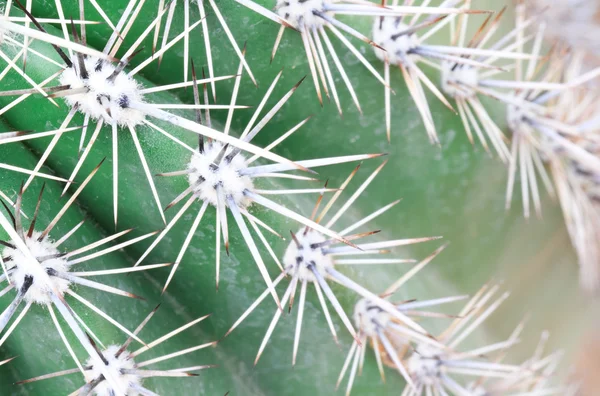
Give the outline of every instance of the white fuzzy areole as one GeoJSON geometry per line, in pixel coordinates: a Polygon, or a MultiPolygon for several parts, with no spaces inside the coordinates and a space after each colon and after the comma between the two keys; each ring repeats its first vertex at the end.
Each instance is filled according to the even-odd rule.
{"type": "MultiPolygon", "coordinates": [[[[531,125],[531,121],[534,119],[535,115],[524,110],[523,107],[512,104],[508,104],[506,113],[507,123],[511,133],[514,135],[519,135],[524,136],[533,133],[536,141],[534,149],[538,152],[540,159],[544,162],[550,161],[555,153],[560,154],[564,151],[564,146],[553,138],[543,133],[538,133],[535,128],[531,125]]],[[[527,138],[522,140],[523,144],[533,145],[527,138]]]]}
{"type": "Polygon", "coordinates": [[[59,78],[61,85],[67,85],[72,89],[88,87],[88,93],[64,96],[66,101],[70,107],[79,105],[79,111],[95,120],[101,119],[110,124],[116,123],[121,126],[135,126],[141,124],[146,116],[140,111],[126,107],[128,102],[143,102],[143,97],[139,90],[139,84],[122,70],[111,82],[107,80],[114,72],[116,67],[110,63],[95,57],[86,57],[84,61],[85,67],[89,78],[83,79],[80,74],[79,65],[76,55],[72,60],[73,66],[65,69],[59,78]]]}
{"type": "Polygon", "coordinates": [[[479,72],[477,68],[466,65],[458,65],[457,67],[455,62],[443,61],[441,64],[441,85],[444,92],[450,96],[456,98],[462,98],[466,99],[474,97],[476,94],[474,90],[469,87],[473,86],[477,86],[479,81],[479,72]]]}
{"type": "Polygon", "coordinates": [[[392,319],[390,314],[384,311],[379,307],[377,305],[366,299],[360,299],[354,308],[353,318],[356,328],[369,337],[377,337],[377,329],[384,330],[392,319]]]}
{"type": "Polygon", "coordinates": [[[197,153],[192,155],[188,168],[191,172],[188,177],[190,185],[194,186],[193,193],[198,198],[203,201],[208,201],[212,206],[217,206],[217,186],[221,186],[225,198],[231,196],[236,204],[241,209],[245,209],[251,204],[251,200],[244,195],[245,190],[254,191],[254,185],[251,177],[245,176],[239,174],[240,170],[247,168],[246,159],[242,153],[238,153],[229,163],[224,157],[217,168],[212,167],[213,162],[222,150],[223,146],[220,142],[214,142],[206,144],[202,153],[197,153]],[[202,178],[205,181],[197,186],[198,181],[202,178]]]}
{"type": "Polygon", "coordinates": [[[373,41],[386,50],[384,51],[374,46],[375,55],[381,60],[385,62],[386,58],[392,64],[398,64],[403,63],[402,57],[407,57],[416,60],[419,55],[412,54],[408,54],[409,51],[419,46],[420,42],[419,38],[416,33],[404,34],[394,39],[395,35],[408,29],[407,25],[401,22],[399,18],[395,17],[377,17],[374,22],[373,29],[373,41]]]}
{"type": "MultiPolygon", "coordinates": [[[[278,0],[276,6],[276,11],[279,16],[285,19],[297,29],[301,29],[305,27],[309,29],[318,28],[324,25],[325,21],[321,18],[313,14],[313,10],[316,10],[325,13],[325,4],[329,4],[331,0],[278,0]]],[[[326,14],[332,16],[331,12],[326,14]]]]}
{"type": "Polygon", "coordinates": [[[507,117],[507,123],[512,133],[518,133],[523,130],[522,125],[526,122],[527,116],[522,107],[511,104],[507,105],[506,119],[507,117]]]}
{"type": "MultiPolygon", "coordinates": [[[[121,347],[113,344],[108,347],[101,353],[108,362],[107,368],[113,375],[112,377],[118,381],[121,389],[126,389],[126,396],[136,396],[140,394],[131,387],[142,384],[142,378],[136,375],[124,374],[120,370],[127,369],[135,369],[136,365],[134,360],[130,358],[130,352],[124,351],[118,358],[114,356],[121,347]]],[[[86,367],[92,367],[84,372],[86,382],[90,382],[102,375],[101,369],[94,364],[95,360],[91,358],[86,362],[86,367]]],[[[102,381],[93,389],[93,395],[100,396],[112,396],[111,389],[107,381],[102,381]]]]}
{"type": "MultiPolygon", "coordinates": [[[[577,183],[581,190],[585,192],[589,198],[595,201],[600,201],[600,174],[594,169],[584,165],[578,161],[572,160],[569,163],[567,177],[577,183]]],[[[595,142],[582,140],[576,144],[589,152],[596,155],[600,154],[600,144],[595,142]]],[[[555,148],[555,152],[559,150],[555,148]]],[[[558,146],[558,143],[553,146],[558,146]]]]}
{"type": "MultiPolygon", "coordinates": [[[[50,281],[49,283],[38,277],[34,277],[28,270],[31,264],[21,251],[6,247],[1,253],[3,257],[11,257],[11,260],[5,263],[8,268],[16,267],[10,275],[10,279],[15,285],[15,290],[20,290],[28,276],[33,277],[33,281],[24,298],[26,302],[31,302],[45,305],[51,303],[50,292],[53,288],[59,292],[62,296],[70,288],[70,282],[66,280],[53,276],[49,277],[50,281]]],[[[39,258],[46,256],[55,255],[60,253],[53,245],[53,241],[46,239],[40,242],[38,239],[41,234],[40,232],[34,232],[31,238],[26,238],[25,243],[34,257],[39,258]]],[[[47,271],[52,270],[59,272],[69,272],[67,261],[63,258],[48,259],[39,264],[47,271]]]]}
{"type": "Polygon", "coordinates": [[[283,264],[287,272],[292,274],[295,273],[298,275],[300,281],[316,281],[315,277],[308,265],[313,265],[325,279],[326,269],[334,267],[334,262],[331,256],[324,254],[321,247],[313,248],[310,246],[330,239],[318,232],[311,229],[304,235],[305,228],[303,226],[295,235],[299,245],[296,244],[296,241],[291,241],[287,248],[283,258],[283,264]]]}
{"type": "Polygon", "coordinates": [[[409,358],[407,362],[407,369],[410,376],[416,383],[424,385],[434,386],[441,382],[442,368],[443,368],[441,360],[444,356],[444,352],[440,349],[427,344],[420,344],[415,350],[409,358]]]}

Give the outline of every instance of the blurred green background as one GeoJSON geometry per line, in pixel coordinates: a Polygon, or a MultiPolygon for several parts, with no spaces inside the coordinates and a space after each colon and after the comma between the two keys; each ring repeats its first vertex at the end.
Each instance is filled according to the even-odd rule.
{"type": "MultiPolygon", "coordinates": [[[[481,337],[504,340],[524,315],[531,315],[522,343],[515,348],[515,359],[530,355],[542,330],[551,331],[550,347],[574,351],[598,306],[578,290],[577,260],[571,248],[558,204],[544,195],[543,218],[523,219],[518,188],[510,211],[504,209],[506,170],[500,161],[469,143],[459,119],[430,94],[429,100],[442,147],[431,146],[398,69],[392,69],[393,109],[391,145],[385,139],[383,88],[337,40],[331,38],[357,91],[364,115],[357,112],[338,74],[335,78],[345,114],[340,118],[332,102],[320,107],[309,77],[254,142],[263,147],[310,114],[310,122],[275,150],[293,160],[370,152],[388,152],[389,163],[358,201],[344,222],[348,224],[396,199],[404,201],[371,225],[384,231],[380,237],[389,239],[441,235],[444,240],[396,250],[399,257],[423,258],[445,241],[451,246],[399,292],[398,298],[431,298],[474,292],[486,281],[503,281],[503,288],[513,291],[510,299],[490,319],[481,337]]],[[[267,299],[248,320],[214,349],[202,351],[161,366],[167,368],[213,363],[220,367],[202,373],[199,378],[151,380],[147,387],[161,394],[189,395],[202,394],[263,395],[331,394],[351,340],[338,318],[334,319],[343,345],[339,350],[332,340],[314,292],[308,294],[299,358],[292,369],[291,360],[296,309],[283,317],[257,367],[252,367],[255,355],[276,306],[267,299]]],[[[231,257],[223,255],[220,289],[215,291],[214,209],[209,208],[188,252],[164,297],[159,295],[169,269],[123,277],[108,277],[104,282],[144,295],[148,302],[131,301],[94,292],[81,292],[132,330],[160,300],[164,305],[141,336],[147,342],[194,318],[212,312],[214,316],[153,352],[157,355],[219,339],[264,288],[264,283],[231,217],[231,257]]],[[[260,85],[256,89],[245,74],[237,103],[256,106],[277,72],[285,68],[267,108],[309,72],[300,38],[295,32],[286,31],[275,61],[268,63],[278,25],[229,0],[217,3],[240,46],[247,42],[247,59],[260,85]]],[[[11,386],[17,380],[74,367],[44,307],[36,307],[0,349],[0,359],[19,355],[11,364],[0,368],[2,395],[57,395],[71,392],[83,383],[78,375],[22,386],[11,386]]],[[[70,241],[77,247],[113,232],[110,129],[105,129],[79,175],[80,182],[104,156],[107,161],[55,233],[59,236],[87,215],[89,224],[70,241]]],[[[121,192],[119,230],[135,226],[137,235],[163,228],[128,131],[119,134],[121,192]]],[[[57,109],[43,99],[31,97],[4,115],[4,130],[34,129],[39,131],[58,128],[68,110],[64,103],[57,109]]],[[[183,169],[189,158],[188,153],[154,131],[140,127],[139,135],[153,173],[183,169]]],[[[398,395],[404,382],[389,368],[386,383],[381,383],[372,354],[368,352],[364,373],[355,382],[353,395],[398,395]]],[[[216,75],[234,74],[239,63],[208,3],[207,9],[216,75]]],[[[183,43],[179,43],[166,54],[159,70],[154,62],[141,73],[144,85],[180,82],[182,78],[183,43]]],[[[344,272],[377,293],[407,270],[407,266],[343,268],[344,272]]],[[[79,132],[66,134],[47,162],[48,170],[68,178],[76,162],[79,132]]],[[[144,263],[173,261],[199,207],[194,207],[144,263]]],[[[21,145],[0,146],[1,161],[31,168],[49,140],[40,140],[21,145]]],[[[95,268],[132,266],[148,244],[142,243],[89,264],[95,268]]],[[[121,55],[156,15],[158,0],[147,0],[122,49],[121,55]]],[[[187,187],[184,178],[155,179],[164,206],[187,187]]],[[[125,336],[90,312],[90,323],[106,344],[124,341],[125,336]]],[[[258,207],[254,213],[285,235],[299,226],[258,207]]],[[[353,164],[318,169],[320,178],[338,186],[353,168],[353,164]]],[[[59,200],[61,186],[50,182],[43,213],[48,220],[66,199],[59,200]]],[[[206,63],[200,26],[191,35],[191,55],[198,69],[206,63]]],[[[87,28],[88,43],[100,50],[111,31],[106,25],[94,25],[87,28]]],[[[282,197],[281,201],[309,216],[316,197],[282,197]]],[[[152,97],[151,101],[193,103],[192,90],[182,90],[152,97]]],[[[0,189],[14,197],[23,176],[1,171],[0,189]]],[[[366,161],[348,189],[347,197],[379,165],[380,160],[366,161]]],[[[32,58],[26,70],[37,81],[53,72],[53,67],[32,58]]],[[[116,22],[126,6],[125,0],[100,2],[110,19],[116,22]]],[[[54,0],[35,1],[33,14],[40,17],[56,16],[54,0]]],[[[254,111],[250,109],[236,111],[232,131],[240,134],[254,111]]],[[[229,103],[234,81],[217,84],[217,103],[229,103]]],[[[333,288],[350,313],[357,296],[334,285],[333,288]]],[[[38,180],[26,193],[26,213],[32,213],[40,184],[38,180]]],[[[183,4],[178,4],[170,37],[181,33],[183,25],[183,4]]],[[[354,39],[354,43],[379,71],[383,69],[370,48],[354,39]]],[[[368,34],[371,18],[342,18],[368,34]]],[[[13,72],[3,80],[3,87],[27,87],[13,72]]],[[[64,15],[78,17],[77,1],[63,1],[64,15]]],[[[497,123],[503,125],[503,109],[493,102],[487,104],[497,123]]],[[[479,9],[499,9],[503,4],[489,0],[476,2],[479,9]]],[[[151,35],[133,65],[151,55],[151,35]]],[[[287,243],[268,236],[276,253],[282,255],[287,243]]],[[[223,125],[227,115],[224,110],[210,113],[216,125],[223,125]]],[[[274,278],[278,270],[264,249],[260,249],[274,278]]],[[[102,20],[86,1],[86,19],[102,20]]],[[[197,140],[189,133],[172,131],[191,145],[197,140]]],[[[191,2],[192,22],[198,19],[197,3],[191,2]]],[[[473,16],[471,28],[476,29],[485,16],[473,16]]],[[[48,46],[35,43],[35,47],[57,58],[48,46]]],[[[447,323],[436,321],[431,328],[440,330],[447,323]]],[[[71,125],[82,125],[83,117],[77,115],[71,125]]],[[[6,306],[12,297],[3,296],[0,306],[6,306]]],[[[422,66],[435,82],[435,72],[422,66]]],[[[167,213],[169,219],[177,212],[179,205],[167,213]]],[[[2,106],[11,98],[0,98],[2,106]]],[[[15,48],[2,48],[9,54],[15,48]]]]}

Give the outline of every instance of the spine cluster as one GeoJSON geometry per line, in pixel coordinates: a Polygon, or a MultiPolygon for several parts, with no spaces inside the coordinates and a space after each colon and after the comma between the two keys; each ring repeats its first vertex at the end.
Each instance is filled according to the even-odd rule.
{"type": "MultiPolygon", "coordinates": [[[[203,343],[143,361],[139,356],[209,317],[202,316],[148,343],[139,337],[158,307],[132,331],[79,293],[79,288],[89,289],[100,298],[106,294],[137,298],[134,294],[92,279],[169,267],[169,273],[156,294],[161,296],[177,284],[177,271],[191,252],[214,245],[217,289],[224,259],[232,251],[248,252],[265,284],[264,292],[241,305],[249,306],[224,336],[241,326],[266,298],[274,311],[254,361],[257,365],[285,312],[297,309],[291,344],[293,366],[303,350],[319,346],[301,338],[309,298],[317,301],[335,343],[352,340],[337,383],[350,394],[366,364],[376,364],[381,376],[400,375],[407,385],[396,392],[401,396],[434,395],[577,395],[579,385],[559,376],[562,351],[546,351],[547,332],[524,360],[511,356],[523,335],[523,322],[504,341],[476,338],[509,295],[498,284],[488,283],[472,295],[406,296],[406,285],[441,253],[445,244],[421,261],[406,257],[405,246],[437,243],[438,236],[401,237],[375,227],[377,217],[393,215],[399,201],[395,195],[366,216],[355,208],[368,197],[370,186],[387,164],[383,153],[341,152],[334,147],[326,158],[291,158],[277,153],[277,145],[315,125],[310,117],[294,120],[294,127],[280,132],[266,147],[258,146],[256,136],[282,117],[294,117],[288,102],[302,84],[304,78],[277,98],[282,71],[260,88],[248,62],[246,46],[240,46],[222,8],[235,6],[233,0],[222,6],[213,0],[158,1],[158,10],[140,0],[125,1],[118,16],[109,17],[98,1],[78,1],[79,20],[72,20],[56,0],[56,19],[37,17],[31,2],[8,1],[0,19],[0,57],[6,65],[0,76],[0,96],[9,98],[0,114],[9,114],[30,97],[43,98],[45,107],[55,106],[62,120],[59,127],[43,131],[20,130],[0,133],[0,148],[44,138],[48,142],[33,169],[22,168],[0,158],[0,172],[24,174],[21,187],[0,184],[1,297],[9,299],[0,316],[0,364],[18,368],[18,359],[1,353],[25,316],[39,305],[48,312],[65,352],[77,366],[19,381],[20,385],[77,373],[82,375],[77,395],[156,395],[144,380],[155,377],[194,377],[213,364],[170,369],[146,367],[216,345],[217,341],[203,343]],[[100,171],[108,174],[115,233],[71,250],[62,245],[76,238],[84,221],[63,233],[56,227],[100,171]],[[134,215],[160,217],[162,229],[120,242],[133,229],[119,230],[123,203],[130,204],[120,175],[124,156],[135,158],[154,212],[134,215]],[[139,77],[182,48],[182,79],[175,84],[152,85],[139,77]],[[162,148],[148,146],[141,133],[164,137],[186,161],[184,169],[156,169],[149,157],[162,148]],[[132,267],[93,269],[77,266],[144,242],[149,242],[132,267]],[[344,274],[348,266],[360,266],[373,273],[386,264],[405,269],[402,276],[376,288],[367,288],[365,279],[344,274]],[[39,179],[60,185],[66,202],[55,215],[47,213],[42,187],[35,204],[28,206],[28,194],[39,179]],[[60,144],[76,134],[79,147],[70,154],[75,164],[68,175],[54,176],[43,168],[60,159],[60,144]],[[125,334],[126,340],[119,344],[94,330],[80,310],[81,305],[125,334]],[[112,159],[112,171],[101,163],[82,177],[105,133],[113,151],[100,154],[112,159]],[[354,167],[338,187],[318,178],[318,169],[354,167]],[[213,48],[224,46],[235,54],[236,64],[229,69],[213,64],[213,48]],[[246,77],[260,94],[251,110],[237,102],[246,77]],[[167,243],[179,251],[165,263],[140,265],[167,243]],[[171,202],[163,207],[161,177],[184,182],[182,191],[169,191],[171,202]],[[100,47],[87,42],[99,21],[112,29],[100,47]],[[313,209],[306,211],[285,202],[298,195],[315,196],[313,209]],[[163,103],[164,92],[189,90],[193,101],[163,103]],[[238,136],[231,125],[240,110],[253,113],[238,136]],[[225,80],[233,84],[232,96],[224,103],[216,85],[225,80]],[[357,295],[355,307],[343,306],[340,290],[357,295]],[[208,76],[193,63],[197,50],[205,57],[208,76]],[[191,44],[194,32],[202,30],[204,47],[200,49],[191,44]],[[218,110],[227,114],[224,126],[213,121],[218,110]],[[212,36],[218,28],[228,40],[216,43],[212,36]],[[355,176],[373,166],[357,186],[355,176]],[[214,224],[203,222],[207,212],[214,213],[214,224]],[[85,19],[92,9],[101,21],[85,19]],[[130,31],[138,24],[142,33],[135,38],[130,31]],[[44,78],[29,72],[33,63],[44,78]],[[376,362],[364,358],[370,348],[376,362]],[[132,151],[122,152],[124,138],[132,151]],[[269,225],[265,213],[279,221],[269,225]],[[142,52],[148,43],[153,53],[142,52]],[[45,226],[38,218],[51,218],[45,226]],[[1,81],[9,74],[12,84],[1,81]]],[[[388,143],[402,127],[393,123],[392,95],[405,93],[412,99],[429,142],[440,146],[440,138],[430,101],[439,101],[459,118],[471,143],[478,142],[507,169],[506,204],[508,208],[518,179],[525,217],[534,211],[541,216],[541,186],[559,200],[571,240],[579,259],[582,288],[592,292],[600,287],[600,157],[597,68],[590,59],[598,42],[581,44],[582,34],[547,35],[559,16],[592,22],[578,11],[568,15],[544,1],[516,2],[512,22],[505,7],[497,13],[479,9],[469,0],[382,2],[346,0],[278,0],[272,7],[249,0],[235,0],[244,12],[260,14],[266,21],[253,27],[259,31],[273,22],[280,26],[270,58],[292,50],[306,57],[306,73],[323,108],[328,97],[342,115],[341,81],[361,114],[359,79],[347,72],[349,56],[366,71],[360,77],[379,85],[388,143]],[[490,105],[503,107],[507,120],[493,119],[490,105]],[[286,29],[300,38],[282,46],[286,29]],[[395,86],[395,72],[404,80],[406,86],[395,86]]]]}

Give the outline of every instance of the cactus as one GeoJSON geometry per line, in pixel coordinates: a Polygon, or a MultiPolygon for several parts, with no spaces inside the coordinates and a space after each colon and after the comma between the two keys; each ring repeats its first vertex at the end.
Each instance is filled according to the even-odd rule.
{"type": "MultiPolygon", "coordinates": [[[[448,89],[444,93],[463,104],[458,115],[448,109],[449,102],[410,88],[415,78],[448,88],[451,79],[425,67],[418,77],[381,63],[381,48],[374,52],[370,43],[352,39],[360,57],[342,43],[332,42],[351,86],[332,68],[307,59],[306,38],[291,30],[282,37],[275,58],[271,57],[280,26],[235,1],[212,2],[116,1],[112,2],[41,0],[25,7],[36,18],[62,19],[63,23],[43,23],[48,35],[79,40],[87,49],[87,57],[64,54],[79,69],[67,68],[57,80],[76,91],[84,69],[104,80],[113,75],[118,99],[101,89],[88,101],[43,97],[39,84],[66,63],[44,36],[20,46],[0,41],[3,59],[16,59],[0,82],[3,91],[33,89],[31,97],[6,110],[16,96],[0,96],[4,135],[0,135],[0,190],[9,210],[2,212],[8,221],[11,203],[32,220],[42,182],[46,186],[37,225],[48,224],[72,196],[74,200],[53,230],[59,238],[87,219],[65,243],[66,252],[133,228],[113,242],[117,249],[84,266],[85,270],[129,269],[133,274],[103,277],[102,283],[146,298],[140,301],[78,287],[77,293],[115,320],[111,324],[77,301],[73,307],[94,334],[91,340],[67,330],[64,336],[74,351],[70,354],[46,306],[34,304],[0,347],[0,382],[9,394],[67,394],[86,386],[104,396],[110,387],[144,395],[138,371],[114,353],[128,336],[134,351],[184,325],[186,331],[150,349],[151,358],[191,349],[147,374],[143,387],[157,394],[328,394],[333,392],[343,367],[352,374],[347,390],[355,394],[401,394],[407,383],[436,384],[425,379],[430,363],[421,352],[439,341],[460,307],[453,305],[431,308],[430,317],[415,323],[410,300],[454,302],[457,295],[474,294],[492,277],[502,277],[513,295],[489,321],[483,303],[474,317],[487,319],[467,341],[471,350],[491,345],[491,353],[517,349],[521,356],[531,356],[531,346],[545,327],[554,329],[553,349],[572,346],[568,335],[582,328],[584,312],[571,312],[560,326],[553,322],[552,305],[580,303],[575,262],[559,205],[542,195],[543,219],[524,220],[519,210],[503,210],[508,152],[504,146],[494,146],[501,158],[469,142],[463,110],[467,99],[448,89]],[[212,165],[189,150],[221,159],[230,155],[240,161],[257,155],[257,166],[273,163],[299,177],[292,179],[258,177],[244,182],[231,200],[222,200],[220,188],[199,189],[192,179],[204,180],[212,165]],[[392,249],[393,255],[362,264],[348,259],[333,272],[322,270],[341,286],[306,271],[294,276],[294,258],[301,247],[334,245],[339,249],[392,249]],[[415,352],[393,337],[364,333],[357,303],[376,306],[419,344],[415,352]],[[116,56],[121,62],[97,69],[102,50],[123,13],[137,14],[116,56]],[[337,233],[320,223],[319,211],[337,194],[356,192],[348,209],[338,200],[331,211],[343,208],[336,229],[344,230],[375,213],[367,228],[337,233]],[[534,312],[520,349],[514,328],[525,313],[522,304],[534,312]],[[430,237],[438,234],[451,245],[429,265],[430,257],[413,266],[440,245],[430,237]],[[316,175],[299,172],[318,164],[307,160],[335,158],[316,175]],[[80,17],[80,3],[85,5],[85,20],[106,23],[71,26],[70,18],[80,17]],[[98,360],[107,356],[122,371],[101,371],[98,360]],[[402,286],[392,299],[382,290],[399,277],[402,286]],[[368,181],[346,177],[357,165],[360,160],[368,181]],[[67,374],[40,381],[27,380],[72,368],[67,374]],[[86,375],[79,379],[72,356],[78,356],[86,375]],[[308,283],[322,288],[323,294],[305,291],[308,283]],[[365,68],[365,62],[385,76],[384,81],[365,68]],[[547,296],[546,289],[560,286],[563,293],[547,296]],[[357,345],[374,349],[375,353],[356,352],[357,345]],[[405,353],[390,354],[390,341],[405,353]],[[324,314],[323,301],[339,315],[324,314]],[[70,129],[56,133],[68,116],[70,129]],[[150,314],[154,319],[131,334],[150,314]],[[181,198],[184,191],[193,194],[188,204],[181,198]],[[142,34],[143,44],[127,52],[142,34]],[[255,137],[250,129],[258,123],[262,127],[255,137]],[[291,282],[277,268],[278,259],[291,282]],[[251,134],[250,143],[236,138],[251,134]],[[506,264],[517,259],[520,269],[506,264]],[[267,192],[282,191],[271,200],[267,192]],[[32,133],[49,133],[31,140],[32,133]],[[293,302],[298,287],[301,301],[293,302]],[[261,149],[278,142],[270,152],[261,149]],[[29,51],[24,65],[23,46],[29,51]],[[178,83],[180,88],[160,89],[178,83]]],[[[464,362],[462,369],[496,367],[498,376],[519,372],[523,393],[539,383],[523,372],[553,374],[554,362],[537,355],[524,362],[517,357],[506,364],[464,362]]],[[[371,34],[372,16],[343,15],[338,18],[360,38],[371,34]]],[[[502,131],[506,128],[504,103],[482,100],[486,113],[502,131]]],[[[34,30],[29,18],[13,3],[8,22],[34,30]]],[[[486,16],[474,11],[468,20],[473,31],[480,26],[486,16]]],[[[74,326],[62,312],[55,319],[65,330],[74,326]]],[[[468,383],[469,392],[480,395],[482,382],[468,383]]],[[[0,307],[9,306],[14,296],[0,296],[0,307]]],[[[512,389],[510,384],[497,380],[494,389],[512,389]]],[[[12,240],[0,227],[0,241],[12,240]]],[[[448,37],[433,37],[448,46],[448,37]]],[[[15,27],[12,39],[23,37],[15,27]]],[[[228,183],[224,175],[213,184],[228,183]]]]}

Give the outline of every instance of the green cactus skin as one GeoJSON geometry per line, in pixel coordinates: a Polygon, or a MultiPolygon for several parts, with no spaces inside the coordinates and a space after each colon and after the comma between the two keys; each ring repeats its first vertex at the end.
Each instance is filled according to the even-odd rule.
{"type": "MultiPolygon", "coordinates": [[[[442,147],[430,147],[416,110],[404,88],[400,73],[392,73],[393,98],[392,145],[386,142],[383,112],[383,87],[337,45],[341,59],[349,59],[346,70],[355,85],[364,114],[359,115],[345,91],[339,89],[345,115],[340,119],[332,102],[319,107],[311,81],[306,80],[282,111],[254,141],[262,147],[307,116],[314,115],[306,126],[278,148],[277,152],[293,160],[370,152],[388,152],[390,162],[349,213],[347,223],[400,197],[404,201],[385,217],[377,219],[377,226],[392,238],[442,235],[452,246],[400,293],[399,298],[430,298],[474,291],[506,262],[528,263],[546,246],[553,263],[563,263],[562,267],[553,268],[536,289],[521,291],[518,296],[536,295],[543,306],[575,299],[537,291],[576,283],[575,267],[557,205],[545,200],[544,222],[534,219],[525,226],[515,199],[514,208],[506,215],[503,204],[505,175],[503,168],[480,149],[473,149],[464,135],[459,118],[434,99],[430,100],[442,147]]],[[[342,350],[333,343],[314,293],[309,292],[297,365],[290,366],[296,309],[284,317],[256,368],[251,364],[276,306],[267,299],[243,325],[214,348],[177,360],[177,366],[214,363],[220,366],[190,379],[163,379],[148,381],[148,387],[159,394],[271,395],[332,394],[350,340],[339,320],[334,321],[341,335],[342,350]]],[[[215,291],[214,210],[209,209],[166,295],[159,296],[169,269],[107,279],[110,283],[148,298],[147,302],[85,294],[131,329],[161,300],[164,305],[141,336],[150,340],[202,314],[215,313],[210,319],[174,339],[155,354],[218,339],[266,287],[236,227],[231,227],[231,257],[223,255],[220,289],[215,291]]],[[[76,389],[82,381],[75,375],[24,386],[11,386],[15,381],[74,366],[43,308],[36,307],[1,349],[0,359],[19,355],[11,364],[0,368],[0,387],[15,395],[60,395],[76,389]]],[[[255,106],[275,75],[283,66],[284,74],[272,96],[271,105],[308,72],[299,36],[288,30],[275,60],[269,65],[270,50],[279,27],[229,0],[219,5],[240,45],[248,41],[248,61],[261,87],[256,88],[244,77],[237,102],[255,106]]],[[[80,209],[69,211],[67,220],[56,231],[63,232],[86,215],[93,219],[73,238],[72,243],[97,239],[113,230],[110,132],[106,127],[79,174],[79,181],[105,156],[108,160],[79,198],[80,209]]],[[[121,199],[119,203],[119,230],[136,226],[136,235],[163,227],[128,132],[119,136],[121,199]]],[[[68,110],[61,100],[59,110],[40,97],[30,98],[5,115],[5,130],[34,129],[40,131],[57,128],[68,110]]],[[[189,158],[188,153],[154,131],[140,127],[139,135],[153,173],[183,169],[189,158]]],[[[388,369],[385,384],[380,380],[372,354],[368,352],[363,373],[355,382],[353,395],[398,395],[403,386],[400,376],[388,369]]],[[[159,71],[154,64],[144,70],[143,77],[155,85],[182,81],[182,44],[166,53],[159,71]]],[[[66,134],[46,164],[59,175],[68,178],[76,162],[79,132],[66,134]]],[[[21,145],[0,146],[0,158],[12,164],[32,168],[49,141],[45,139],[21,145]]],[[[347,272],[376,292],[409,267],[351,268],[347,272]]],[[[173,261],[192,220],[188,214],[144,263],[173,261]]],[[[216,75],[234,74],[238,61],[220,30],[211,37],[216,75]]],[[[131,266],[146,248],[145,242],[95,262],[101,268],[131,266]]],[[[166,204],[187,186],[184,178],[155,178],[162,202],[166,204]]],[[[148,0],[122,49],[126,47],[156,14],[157,2],[148,0]]],[[[298,225],[264,210],[254,210],[256,215],[285,235],[298,225]]],[[[126,337],[100,318],[88,324],[108,343],[121,341],[126,337]]],[[[51,182],[47,191],[45,221],[60,207],[61,185],[51,182]]],[[[354,166],[348,164],[325,169],[318,176],[338,186],[354,166]]],[[[100,49],[110,31],[106,25],[88,27],[88,44],[100,49]]],[[[519,306],[504,315],[493,331],[507,333],[525,310],[519,306]]],[[[200,27],[191,36],[192,57],[198,69],[205,61],[200,27]]],[[[0,185],[5,192],[15,192],[24,176],[3,171],[0,185]]],[[[280,201],[308,215],[316,197],[292,198],[280,201]]],[[[405,257],[422,258],[438,246],[433,243],[397,251],[405,257]]],[[[31,58],[26,71],[37,81],[50,72],[48,66],[31,58]]],[[[191,90],[181,90],[173,94],[160,94],[160,101],[191,103],[191,90]]],[[[115,22],[128,2],[121,0],[102,4],[107,14],[115,22]]],[[[54,1],[35,1],[33,15],[52,17],[54,1]]],[[[229,103],[233,82],[216,83],[218,103],[229,103]]],[[[252,109],[237,111],[232,130],[239,133],[252,114],[252,109]]],[[[334,286],[343,306],[350,312],[357,296],[334,286]]],[[[36,181],[28,192],[24,207],[31,213],[41,181],[36,181]]],[[[66,17],[79,15],[76,1],[62,3],[66,17]]],[[[282,255],[287,243],[267,236],[277,254],[282,255]]],[[[355,183],[380,163],[376,160],[365,163],[355,183]]],[[[139,63],[152,53],[150,40],[132,64],[139,63]]],[[[171,36],[180,33],[183,17],[178,8],[171,36]]],[[[3,80],[3,86],[20,86],[21,80],[12,73],[3,80]]],[[[225,123],[226,111],[211,113],[217,125],[225,123]]],[[[172,131],[190,145],[197,139],[185,132],[172,131]]],[[[96,12],[86,3],[86,19],[101,20],[96,12]]],[[[56,58],[50,47],[36,42],[33,47],[56,58]]],[[[273,277],[278,272],[265,251],[263,256],[273,277]]],[[[368,59],[379,67],[371,49],[364,47],[368,59]]],[[[84,118],[77,114],[71,125],[81,125],[84,118]]],[[[367,32],[370,21],[358,24],[367,32]]],[[[582,312],[574,312],[571,319],[577,321],[582,312]]],[[[209,23],[217,23],[209,9],[209,23]]],[[[193,21],[198,11],[192,2],[193,21]]],[[[493,111],[501,120],[501,108],[493,111]]],[[[176,208],[166,213],[169,220],[176,208]]],[[[542,313],[542,323],[550,315],[542,313]]],[[[510,284],[520,285],[509,276],[510,284]]],[[[0,98],[2,106],[10,99],[0,98]]]]}

